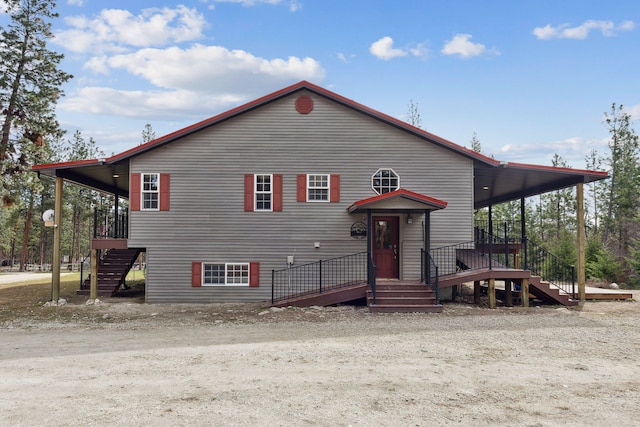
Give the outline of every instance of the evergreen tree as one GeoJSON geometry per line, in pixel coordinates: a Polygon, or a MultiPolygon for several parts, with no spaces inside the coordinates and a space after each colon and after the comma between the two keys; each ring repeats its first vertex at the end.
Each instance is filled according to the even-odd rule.
{"type": "Polygon", "coordinates": [[[142,143],[146,143],[155,139],[156,139],[156,135],[152,128],[151,124],[146,124],[144,129],[142,132],[142,143]]]}
{"type": "Polygon", "coordinates": [[[0,189],[5,204],[10,206],[16,199],[8,193],[9,176],[21,172],[29,166],[30,160],[26,153],[29,145],[43,146],[46,136],[59,136],[61,132],[54,111],[57,100],[64,94],[59,87],[73,76],[57,69],[63,56],[48,49],[47,40],[53,37],[50,21],[58,16],[54,11],[56,5],[54,1],[42,0],[5,0],[4,4],[9,15],[10,21],[6,28],[0,28],[0,106],[1,123],[0,156],[0,178],[2,182],[0,189]]]}
{"type": "Polygon", "coordinates": [[[637,222],[636,217],[638,206],[640,186],[640,164],[638,159],[639,149],[639,141],[635,131],[631,126],[629,114],[623,111],[623,106],[613,103],[610,115],[605,112],[605,124],[611,135],[609,146],[611,150],[610,156],[607,160],[609,165],[611,178],[608,183],[607,206],[604,227],[603,241],[607,244],[612,237],[617,241],[617,246],[621,256],[626,256],[629,246],[633,238],[630,234],[630,230],[634,228],[633,223],[637,222]]]}

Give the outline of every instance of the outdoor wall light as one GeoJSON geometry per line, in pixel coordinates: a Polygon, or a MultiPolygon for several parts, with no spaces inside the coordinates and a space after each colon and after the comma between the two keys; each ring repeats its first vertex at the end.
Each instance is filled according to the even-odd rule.
{"type": "Polygon", "coordinates": [[[407,220],[406,218],[407,224],[412,224],[413,220],[413,219],[410,213],[408,214],[407,215],[407,220]]]}
{"type": "Polygon", "coordinates": [[[486,190],[484,191],[489,190],[489,186],[483,186],[483,190],[486,190]]]}

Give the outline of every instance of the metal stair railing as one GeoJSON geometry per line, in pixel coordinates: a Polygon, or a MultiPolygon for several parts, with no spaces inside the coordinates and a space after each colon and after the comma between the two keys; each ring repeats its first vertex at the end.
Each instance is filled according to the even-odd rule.
{"type": "MultiPolygon", "coordinates": [[[[357,284],[363,284],[368,282],[368,266],[369,260],[366,252],[338,257],[272,271],[272,292],[271,303],[308,295],[321,294],[327,291],[346,287],[357,284]]],[[[375,294],[375,282],[372,290],[375,294]]]]}
{"type": "Polygon", "coordinates": [[[426,284],[430,287],[434,294],[436,300],[436,304],[440,304],[438,283],[439,277],[439,268],[432,257],[430,253],[421,248],[421,282],[426,284]]]}

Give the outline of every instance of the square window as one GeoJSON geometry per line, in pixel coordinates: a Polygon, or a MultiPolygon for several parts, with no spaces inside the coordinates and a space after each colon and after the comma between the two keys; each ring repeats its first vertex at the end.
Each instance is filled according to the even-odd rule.
{"type": "Polygon", "coordinates": [[[323,174],[321,175],[308,175],[307,190],[307,201],[329,201],[329,174],[323,174]]]}

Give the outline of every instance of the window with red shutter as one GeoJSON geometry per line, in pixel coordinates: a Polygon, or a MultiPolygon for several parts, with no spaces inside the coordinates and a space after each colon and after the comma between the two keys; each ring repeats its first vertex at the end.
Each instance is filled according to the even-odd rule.
{"type": "Polygon", "coordinates": [[[192,262],[192,287],[201,287],[202,285],[202,263],[200,262],[192,262]]]}

